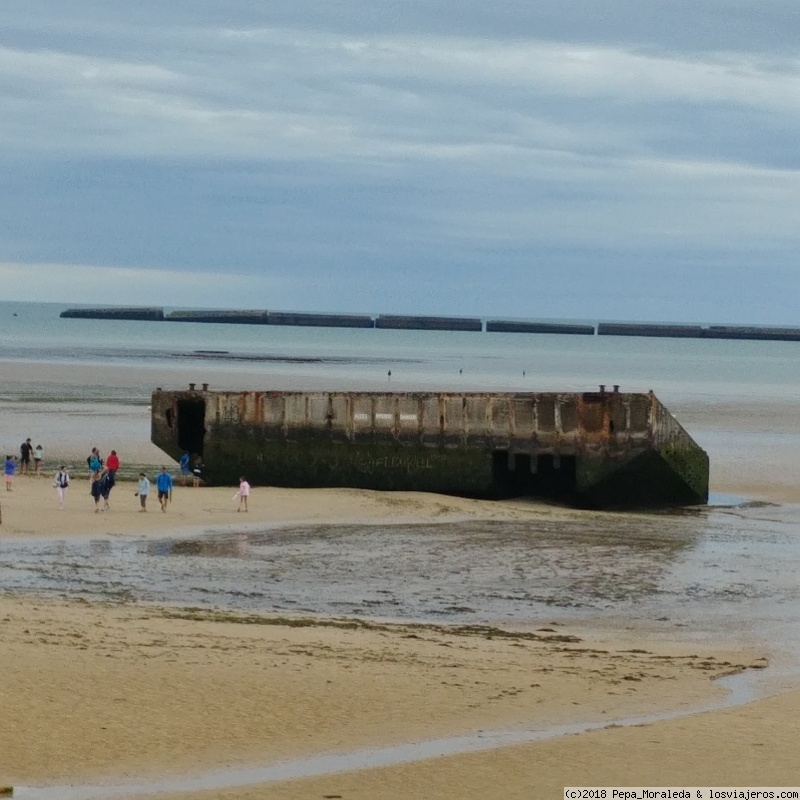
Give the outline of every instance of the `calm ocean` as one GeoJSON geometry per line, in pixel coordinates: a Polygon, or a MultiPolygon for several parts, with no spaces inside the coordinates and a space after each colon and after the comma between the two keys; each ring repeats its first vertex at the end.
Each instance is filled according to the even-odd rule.
{"type": "MultiPolygon", "coordinates": [[[[800,342],[669,339],[632,337],[305,328],[301,327],[62,319],[58,315],[67,305],[2,302],[0,306],[1,357],[4,361],[116,366],[120,368],[153,367],[165,373],[195,368],[200,381],[205,371],[232,376],[223,382],[232,388],[268,388],[273,378],[277,388],[288,389],[294,380],[304,388],[485,390],[576,391],[593,389],[599,384],[619,384],[624,392],[653,390],[666,405],[727,402],[791,403],[800,396],[800,342]],[[208,360],[199,358],[195,351],[225,351],[208,360]]],[[[14,387],[0,385],[0,391],[8,398],[14,387]]],[[[149,395],[152,386],[141,386],[142,397],[149,395]]]]}

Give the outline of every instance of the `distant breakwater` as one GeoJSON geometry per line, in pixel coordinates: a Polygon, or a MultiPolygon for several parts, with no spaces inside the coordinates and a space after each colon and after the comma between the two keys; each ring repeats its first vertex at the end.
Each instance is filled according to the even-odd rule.
{"type": "Polygon", "coordinates": [[[731,325],[688,325],[657,323],[569,323],[491,319],[486,321],[476,317],[336,314],[253,310],[177,310],[166,313],[162,307],[101,307],[67,309],[60,314],[61,318],[151,321],[342,328],[348,328],[505,333],[626,336],[671,338],[800,341],[800,327],[735,326],[731,325]]]}

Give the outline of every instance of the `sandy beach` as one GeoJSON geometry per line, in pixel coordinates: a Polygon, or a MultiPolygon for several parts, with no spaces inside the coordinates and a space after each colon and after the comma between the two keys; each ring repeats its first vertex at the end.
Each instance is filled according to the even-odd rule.
{"type": "MultiPolygon", "coordinates": [[[[744,640],[733,648],[730,639],[690,641],[679,627],[654,627],[606,617],[599,627],[546,614],[520,628],[421,624],[163,607],[148,604],[0,593],[0,784],[34,787],[155,782],[337,753],[352,753],[353,769],[314,777],[179,793],[153,788],[152,797],[250,798],[487,798],[491,800],[560,797],[565,785],[797,785],[796,737],[800,724],[800,684],[793,675],[763,680],[752,703],[724,708],[728,690],[713,679],[740,672],[761,676],[774,656],[744,640]],[[549,730],[568,724],[606,724],[610,727],[551,739],[359,770],[359,753],[378,748],[497,731],[549,730]],[[624,719],[672,711],[686,716],[627,727],[624,719]],[[690,713],[710,704],[719,706],[703,713],[690,713]]],[[[86,445],[116,446],[125,461],[156,467],[164,458],[148,441],[146,395],[136,386],[160,376],[129,374],[115,401],[97,404],[74,395],[66,369],[49,374],[51,393],[43,403],[5,402],[2,430],[6,448],[31,427],[47,442],[48,466],[42,478],[17,476],[11,492],[0,494],[0,542],[34,542],[45,537],[100,540],[146,539],[318,524],[473,523],[480,520],[560,524],[592,522],[583,512],[523,500],[498,503],[413,493],[255,488],[248,514],[236,513],[235,488],[177,487],[167,513],[161,513],[153,494],[147,514],[139,513],[134,484],[122,481],[113,492],[111,512],[94,514],[85,470],[76,469],[65,510],[59,510],[50,479],[55,461],[83,462],[86,445]]],[[[794,407],[753,416],[750,405],[688,405],[677,410],[680,421],[712,447],[712,490],[784,504],[800,500],[791,443],[772,451],[748,445],[748,435],[788,436],[799,413],[794,407]]],[[[98,369],[95,385],[112,387],[112,376],[98,369]]],[[[20,384],[33,380],[30,366],[14,373],[20,384]]],[[[21,788],[18,796],[37,798],[36,789],[21,788]]]]}
{"type": "MultiPolygon", "coordinates": [[[[556,623],[545,617],[522,631],[316,619],[13,596],[0,598],[0,708],[0,782],[22,786],[139,782],[175,776],[199,776],[219,770],[499,730],[515,730],[619,719],[724,701],[726,690],[711,679],[748,669],[760,672],[768,661],[753,649],[725,650],[719,643],[681,644],[679,631],[649,641],[645,630],[632,634],[620,619],[617,632],[556,623]]],[[[311,778],[180,795],[235,799],[340,796],[350,798],[557,797],[565,785],[790,784],[796,775],[794,735],[799,725],[800,692],[741,706],[630,728],[616,727],[540,742],[311,778]]],[[[74,481],[66,510],[59,512],[48,480],[21,476],[2,498],[2,538],[150,536],[235,528],[244,524],[228,488],[177,488],[168,512],[138,513],[132,484],[120,483],[110,513],[93,514],[84,476],[74,481]]],[[[522,501],[497,504],[431,495],[263,488],[255,490],[247,525],[352,521],[570,518],[581,512],[522,501]]]]}

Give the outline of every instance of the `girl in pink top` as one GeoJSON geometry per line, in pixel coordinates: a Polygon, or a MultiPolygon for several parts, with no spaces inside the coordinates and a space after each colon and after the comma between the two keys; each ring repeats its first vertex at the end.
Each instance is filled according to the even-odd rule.
{"type": "Polygon", "coordinates": [[[239,505],[236,511],[242,511],[242,507],[246,513],[248,510],[248,499],[251,489],[250,485],[244,477],[240,477],[239,489],[237,493],[239,500],[239,505]]]}

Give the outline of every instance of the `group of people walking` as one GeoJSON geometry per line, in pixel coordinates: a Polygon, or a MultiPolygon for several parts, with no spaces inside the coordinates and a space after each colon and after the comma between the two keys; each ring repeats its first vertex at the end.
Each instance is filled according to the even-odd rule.
{"type": "MultiPolygon", "coordinates": [[[[162,467],[160,472],[156,478],[156,486],[158,499],[160,506],[162,512],[166,512],[168,503],[172,500],[173,480],[171,474],[168,472],[166,467],[162,467]]],[[[140,512],[147,512],[147,501],[150,491],[151,483],[144,472],[140,472],[138,480],[138,489],[134,496],[139,496],[140,506],[140,512]]]]}
{"type": "Polygon", "coordinates": [[[112,490],[116,484],[116,475],[120,465],[119,458],[115,450],[112,450],[105,463],[105,465],[97,447],[93,447],[91,452],[87,459],[87,463],[90,471],[90,493],[95,503],[95,513],[110,510],[109,498],[112,490]],[[101,499],[103,504],[101,509],[100,503],[101,499]]]}
{"type": "MultiPolygon", "coordinates": [[[[107,459],[103,459],[97,447],[93,447],[86,460],[89,471],[90,494],[94,501],[94,512],[98,513],[111,510],[109,500],[111,492],[115,486],[117,473],[120,467],[120,460],[116,450],[112,450],[107,459]]],[[[44,449],[40,444],[34,448],[29,437],[20,445],[20,457],[6,455],[4,473],[7,492],[12,490],[13,480],[17,472],[31,474],[30,465],[33,460],[35,475],[39,476],[44,465],[43,459],[44,449]]],[[[172,500],[173,479],[166,467],[162,467],[155,479],[158,500],[162,512],[166,512],[168,504],[172,500]]],[[[200,486],[203,465],[198,457],[192,465],[189,453],[184,453],[179,462],[181,485],[186,485],[187,477],[192,476],[192,486],[200,486]]],[[[56,490],[59,510],[64,509],[71,478],[66,465],[61,465],[53,477],[53,486],[56,490]]],[[[151,491],[151,481],[144,472],[139,472],[136,495],[139,499],[140,512],[147,512],[147,501],[151,491]]],[[[251,488],[246,478],[242,476],[234,499],[238,499],[238,511],[248,511],[248,504],[251,488]]]]}

